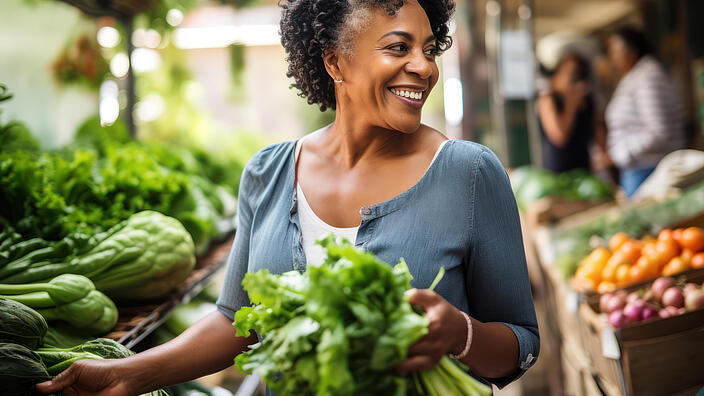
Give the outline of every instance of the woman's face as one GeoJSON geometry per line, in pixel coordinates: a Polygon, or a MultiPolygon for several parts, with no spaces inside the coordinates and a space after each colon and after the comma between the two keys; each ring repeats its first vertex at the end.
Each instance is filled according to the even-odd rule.
{"type": "Polygon", "coordinates": [[[375,126],[407,133],[415,132],[420,127],[421,109],[431,90],[437,82],[439,74],[435,59],[436,45],[429,21],[424,11],[416,0],[407,0],[394,16],[390,16],[383,10],[372,9],[365,29],[353,37],[351,56],[341,56],[339,61],[340,71],[345,82],[337,85],[338,111],[344,111],[375,126]]]}
{"type": "Polygon", "coordinates": [[[553,86],[556,90],[561,91],[568,90],[573,83],[575,78],[577,66],[576,60],[572,57],[567,57],[560,63],[555,73],[552,78],[553,86]]]}
{"type": "Polygon", "coordinates": [[[621,76],[625,75],[636,64],[637,60],[635,54],[627,48],[623,41],[618,36],[610,36],[608,43],[608,56],[618,72],[621,76]]]}

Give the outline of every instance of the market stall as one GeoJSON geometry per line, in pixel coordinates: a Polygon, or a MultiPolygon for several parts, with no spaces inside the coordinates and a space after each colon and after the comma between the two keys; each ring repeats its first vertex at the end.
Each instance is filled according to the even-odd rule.
{"type": "MultiPolygon", "coordinates": [[[[702,288],[704,236],[704,206],[704,185],[698,184],[662,199],[637,202],[592,202],[575,200],[554,204],[556,198],[548,193],[526,206],[523,218],[528,260],[537,299],[546,306],[546,314],[541,317],[541,337],[546,345],[544,357],[560,368],[554,391],[572,395],[626,395],[693,394],[702,388],[701,355],[704,326],[702,288]]],[[[520,172],[515,179],[518,190],[521,176],[520,172]]]]}

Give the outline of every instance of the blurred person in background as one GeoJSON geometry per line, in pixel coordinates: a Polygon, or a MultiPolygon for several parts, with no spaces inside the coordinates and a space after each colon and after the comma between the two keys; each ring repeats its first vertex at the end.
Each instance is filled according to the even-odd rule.
{"type": "Polygon", "coordinates": [[[541,134],[543,165],[546,169],[559,173],[580,168],[588,170],[590,166],[589,146],[595,136],[596,120],[596,110],[590,87],[590,70],[589,61],[574,53],[568,53],[562,57],[549,81],[549,90],[538,98],[537,106],[539,123],[541,134]]]}
{"type": "Polygon", "coordinates": [[[666,154],[685,147],[685,137],[681,105],[673,81],[658,60],[653,56],[651,47],[643,33],[631,27],[623,27],[614,32],[610,37],[608,43],[608,55],[620,76],[620,80],[606,109],[605,117],[608,130],[607,141],[608,153],[599,160],[604,167],[611,162],[619,169],[621,184],[627,196],[631,196],[652,172],[657,164],[666,154]]]}

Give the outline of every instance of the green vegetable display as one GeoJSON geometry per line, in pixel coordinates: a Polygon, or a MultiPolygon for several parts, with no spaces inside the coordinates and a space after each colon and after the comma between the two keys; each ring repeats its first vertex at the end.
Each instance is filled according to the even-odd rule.
{"type": "Polygon", "coordinates": [[[551,196],[574,200],[587,200],[591,201],[612,198],[612,190],[607,183],[583,170],[575,170],[559,174],[553,173],[549,171],[529,166],[524,166],[514,169],[511,173],[511,182],[519,208],[523,210],[531,203],[541,198],[551,196]]]}
{"type": "Polygon", "coordinates": [[[19,344],[31,349],[35,349],[43,344],[44,338],[48,328],[45,319],[37,312],[23,304],[16,302],[12,300],[0,299],[0,343],[12,343],[19,344]]]}
{"type": "Polygon", "coordinates": [[[11,284],[41,282],[59,275],[69,273],[84,275],[92,280],[96,288],[112,297],[134,300],[156,298],[164,295],[183,282],[192,271],[195,265],[194,246],[190,235],[177,220],[153,211],[144,211],[134,215],[104,233],[96,235],[87,242],[82,241],[83,250],[77,255],[66,257],[63,245],[71,245],[72,239],[66,238],[52,246],[29,253],[0,269],[0,282],[11,284]],[[39,250],[53,259],[43,256],[41,261],[36,259],[39,250]],[[62,254],[56,253],[60,249],[62,254]]]}
{"type": "Polygon", "coordinates": [[[489,395],[490,389],[469,376],[446,357],[432,370],[414,374],[409,378],[397,376],[391,368],[404,360],[410,345],[428,332],[428,319],[414,311],[404,296],[412,278],[404,261],[392,268],[370,253],[359,250],[346,241],[339,244],[331,236],[319,242],[327,250],[327,258],[321,266],[309,266],[304,274],[294,271],[274,276],[266,270],[246,274],[243,284],[255,306],[242,308],[236,313],[234,325],[239,336],[248,336],[254,329],[263,339],[234,360],[242,372],[259,374],[276,393],[290,395],[350,395],[357,394],[412,395],[419,394],[466,395],[489,395]]]}
{"type": "Polygon", "coordinates": [[[15,301],[34,309],[48,321],[63,321],[80,331],[90,334],[104,334],[111,330],[117,322],[118,316],[117,308],[109,298],[97,290],[89,279],[79,275],[69,274],[63,274],[45,283],[15,284],[0,284],[0,299],[6,299],[15,301]]]}
{"type": "MultiPolygon", "coordinates": [[[[112,340],[103,338],[84,340],[70,347],[60,348],[52,345],[59,338],[63,342],[74,343],[78,338],[64,336],[52,329],[47,330],[47,324],[41,315],[26,305],[9,300],[0,299],[0,396],[26,396],[35,395],[34,384],[45,381],[65,370],[74,362],[83,359],[119,359],[134,355],[131,351],[122,345],[112,340]]],[[[148,396],[167,396],[166,392],[161,390],[144,394],[148,396]]]]}
{"type": "Polygon", "coordinates": [[[0,343],[0,393],[4,396],[29,396],[34,394],[34,384],[52,379],[38,355],[23,345],[11,343],[0,343]]]}

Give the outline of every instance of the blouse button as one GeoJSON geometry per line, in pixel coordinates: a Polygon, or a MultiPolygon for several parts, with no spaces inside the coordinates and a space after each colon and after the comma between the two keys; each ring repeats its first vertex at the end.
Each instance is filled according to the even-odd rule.
{"type": "Polygon", "coordinates": [[[367,207],[363,207],[361,211],[362,215],[363,215],[367,216],[371,214],[371,209],[367,207]]]}

